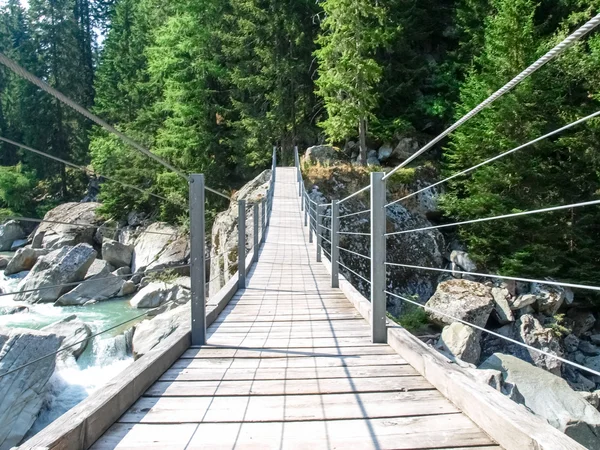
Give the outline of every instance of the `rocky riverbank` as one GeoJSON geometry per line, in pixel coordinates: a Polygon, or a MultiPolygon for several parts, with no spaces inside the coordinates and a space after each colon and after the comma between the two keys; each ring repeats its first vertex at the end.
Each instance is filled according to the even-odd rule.
{"type": "MultiPolygon", "coordinates": [[[[470,258],[464,246],[453,235],[434,230],[390,236],[387,245],[387,261],[420,267],[441,269],[445,272],[408,268],[387,267],[387,289],[401,296],[415,300],[429,308],[427,315],[419,314],[415,332],[426,342],[471,372],[474,379],[490,384],[590,449],[600,449],[600,377],[586,370],[600,371],[600,319],[598,309],[579,299],[577,293],[553,284],[516,282],[486,277],[463,276],[460,272],[483,272],[470,258]],[[555,357],[576,363],[580,369],[563,362],[555,357]]],[[[334,198],[342,198],[367,184],[370,169],[354,166],[358,152],[351,141],[343,150],[321,145],[308,149],[303,158],[306,186],[311,198],[319,203],[327,203],[334,198]]],[[[387,208],[387,231],[391,232],[430,227],[442,216],[436,207],[440,189],[430,189],[387,208]]],[[[388,181],[388,200],[399,199],[439,179],[427,163],[420,167],[400,171],[388,181]]],[[[402,139],[397,146],[385,145],[369,152],[369,165],[379,167],[389,163],[393,166],[409,157],[419,145],[402,139]]],[[[406,316],[424,311],[390,295],[387,306],[388,314],[407,324],[406,316]]],[[[340,262],[367,278],[371,267],[368,259],[341,250],[340,262]]],[[[341,231],[369,233],[369,214],[359,214],[341,219],[341,231]]],[[[370,255],[369,237],[343,235],[339,245],[355,253],[370,255]]],[[[369,210],[368,196],[359,196],[341,205],[340,215],[369,210]]],[[[371,287],[354,273],[341,271],[368,299],[371,287]]],[[[328,242],[323,242],[324,248],[329,251],[328,242]]]]}

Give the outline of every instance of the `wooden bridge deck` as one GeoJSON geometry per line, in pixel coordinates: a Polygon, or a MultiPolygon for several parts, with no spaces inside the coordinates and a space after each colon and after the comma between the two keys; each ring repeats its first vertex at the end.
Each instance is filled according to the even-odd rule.
{"type": "Polygon", "coordinates": [[[260,449],[267,448],[349,448],[364,449],[394,448],[411,449],[456,448],[499,449],[493,441],[388,346],[370,344],[368,324],[339,290],[330,288],[330,278],[325,268],[315,262],[313,247],[308,244],[306,229],[302,227],[294,168],[282,168],[278,170],[271,224],[258,262],[249,275],[247,288],[236,295],[209,330],[209,344],[200,348],[191,348],[95,443],[94,449],[155,447],[160,448],[260,449]]]}

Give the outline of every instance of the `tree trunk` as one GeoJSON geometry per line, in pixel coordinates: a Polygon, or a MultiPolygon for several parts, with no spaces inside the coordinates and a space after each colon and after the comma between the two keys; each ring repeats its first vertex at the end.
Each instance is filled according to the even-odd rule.
{"type": "Polygon", "coordinates": [[[360,163],[363,167],[367,165],[367,155],[366,132],[367,134],[366,120],[364,117],[359,120],[359,137],[360,159],[360,163]]]}

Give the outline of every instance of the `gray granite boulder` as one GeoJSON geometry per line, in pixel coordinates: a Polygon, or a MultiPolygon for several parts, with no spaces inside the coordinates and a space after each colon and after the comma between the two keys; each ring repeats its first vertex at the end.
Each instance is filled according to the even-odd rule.
{"type": "Polygon", "coordinates": [[[131,264],[133,253],[133,246],[123,244],[117,241],[104,238],[102,244],[102,258],[116,268],[129,267],[131,264]]]}
{"type": "Polygon", "coordinates": [[[79,244],[74,247],[64,247],[39,258],[30,272],[19,284],[17,290],[21,291],[49,287],[31,292],[23,292],[16,295],[14,300],[32,303],[41,303],[54,302],[65,293],[72,289],[72,286],[59,286],[84,280],[86,273],[96,257],[96,251],[90,246],[86,244],[79,244]]]}
{"type": "Polygon", "coordinates": [[[49,251],[45,249],[34,249],[25,247],[18,250],[8,264],[5,270],[5,275],[10,275],[25,271],[31,270],[41,255],[42,256],[47,255],[49,251]]]}
{"type": "Polygon", "coordinates": [[[162,222],[156,222],[145,229],[136,240],[133,250],[131,268],[133,273],[184,265],[189,261],[190,250],[189,241],[189,236],[181,233],[177,228],[162,222]]]}
{"type": "Polygon", "coordinates": [[[161,282],[151,282],[141,289],[130,301],[131,306],[135,308],[154,308],[176,298],[178,292],[181,288],[178,286],[161,282]]]}
{"type": "Polygon", "coordinates": [[[428,312],[430,319],[440,325],[450,325],[455,321],[449,317],[463,320],[467,322],[481,327],[485,326],[495,304],[491,292],[491,288],[483,284],[466,280],[448,280],[439,284],[435,293],[429,300],[426,305],[428,307],[448,315],[450,317],[434,312],[428,312]]]}
{"type": "Polygon", "coordinates": [[[443,328],[438,344],[442,349],[463,361],[469,363],[478,364],[481,352],[481,347],[479,341],[479,332],[472,328],[459,322],[455,322],[443,328]]]}
{"type": "MultiPolygon", "coordinates": [[[[49,357],[28,366],[23,369],[0,378],[0,450],[7,450],[19,444],[33,424],[44,402],[47,384],[55,369],[56,357],[49,357]]],[[[61,344],[62,338],[54,334],[37,331],[18,329],[1,329],[0,334],[0,374],[21,366],[58,350],[61,344]]]]}
{"type": "Polygon", "coordinates": [[[88,339],[92,334],[91,328],[85,323],[78,319],[76,315],[71,315],[53,324],[46,326],[41,329],[42,332],[51,333],[63,338],[61,348],[70,347],[58,355],[63,358],[66,356],[71,355],[77,359],[84,351],[88,345],[88,339]]]}
{"type": "Polygon", "coordinates": [[[0,226],[0,251],[7,251],[11,250],[12,243],[17,240],[22,239],[26,236],[25,232],[19,223],[11,220],[0,226]]]}
{"type": "Polygon", "coordinates": [[[587,448],[593,450],[600,450],[600,414],[594,407],[584,400],[580,394],[570,388],[567,382],[561,378],[534,366],[513,356],[502,354],[494,354],[481,364],[480,369],[493,369],[501,371],[503,375],[503,381],[516,386],[522,398],[522,403],[536,414],[546,419],[551,425],[560,430],[587,448]]]}
{"type": "Polygon", "coordinates": [[[191,313],[190,305],[186,304],[165,312],[151,319],[142,322],[136,326],[133,338],[133,353],[136,360],[154,348],[181,326],[186,326],[190,327],[191,313]]]}

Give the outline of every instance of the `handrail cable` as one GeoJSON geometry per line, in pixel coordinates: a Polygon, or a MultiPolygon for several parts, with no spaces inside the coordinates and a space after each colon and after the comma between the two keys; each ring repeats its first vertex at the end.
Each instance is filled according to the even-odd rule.
{"type": "Polygon", "coordinates": [[[400,267],[412,269],[423,270],[447,273],[476,276],[485,278],[489,278],[496,279],[494,278],[516,281],[542,284],[579,289],[598,291],[600,291],[600,286],[595,286],[579,284],[548,280],[541,280],[515,277],[492,274],[488,274],[456,270],[436,268],[395,263],[387,262],[384,265],[395,267],[400,267]]]}
{"type": "Polygon", "coordinates": [[[337,246],[338,249],[354,255],[361,257],[365,259],[371,260],[371,257],[349,250],[340,246],[337,246]]]}
{"type": "Polygon", "coordinates": [[[370,284],[371,284],[371,281],[359,274],[342,263],[338,261],[338,265],[352,273],[366,282],[370,284]]]}
{"type": "Polygon", "coordinates": [[[364,210],[339,216],[338,219],[341,219],[353,216],[363,214],[372,212],[371,211],[371,209],[366,209],[368,210],[364,210]]]}
{"type": "MultiPolygon", "coordinates": [[[[122,141],[149,157],[153,159],[161,165],[189,181],[189,177],[183,172],[141,145],[122,132],[118,130],[99,117],[77,103],[25,69],[0,51],[0,63],[4,65],[15,73],[38,87],[74,110],[103,128],[107,131],[119,137],[122,141]]],[[[206,190],[230,200],[230,197],[205,185],[206,190]]]]}
{"type": "Polygon", "coordinates": [[[536,210],[532,210],[509,214],[482,218],[433,226],[420,228],[388,233],[385,234],[386,237],[396,235],[402,234],[443,228],[468,224],[483,222],[501,219],[517,217],[536,214],[546,212],[550,212],[567,209],[589,206],[598,205],[600,204],[600,200],[595,200],[593,201],[583,202],[540,209],[536,210]]]}
{"type": "Polygon", "coordinates": [[[339,231],[338,234],[343,235],[350,235],[367,236],[371,236],[371,233],[353,232],[345,232],[339,231]]]}
{"type": "Polygon", "coordinates": [[[85,172],[85,173],[100,177],[106,178],[107,180],[112,181],[145,194],[170,202],[174,202],[174,201],[162,196],[136,186],[129,184],[108,176],[99,173],[84,166],[81,166],[41,151],[37,150],[25,145],[0,136],[0,141],[2,141],[47,158],[51,159],[66,165],[85,172]]]}
{"type": "Polygon", "coordinates": [[[182,265],[162,268],[160,269],[152,269],[142,272],[123,275],[114,275],[107,277],[98,278],[90,277],[81,281],[74,282],[57,285],[42,286],[38,288],[22,290],[13,292],[4,292],[0,293],[0,297],[41,291],[46,290],[80,285],[85,282],[90,281],[96,281],[111,280],[115,277],[120,278],[130,278],[142,274],[144,275],[150,273],[161,272],[190,267],[188,263],[187,265],[182,265]]]}
{"type": "Polygon", "coordinates": [[[385,290],[385,293],[399,299],[415,305],[432,312],[446,317],[494,336],[508,341],[536,352],[560,361],[568,365],[570,365],[579,369],[593,374],[600,377],[600,372],[594,370],[561,357],[518,341],[514,339],[507,337],[461,319],[456,318],[440,311],[404,297],[385,290]]]}
{"type": "Polygon", "coordinates": [[[523,149],[550,137],[560,133],[598,116],[600,115],[600,111],[596,112],[560,128],[550,132],[533,140],[484,161],[463,171],[456,173],[442,180],[427,186],[421,189],[411,193],[395,201],[389,203],[384,207],[388,207],[397,203],[401,202],[418,194],[424,192],[455,178],[459,176],[464,175],[492,162],[493,162],[515,152],[523,149]]]}

